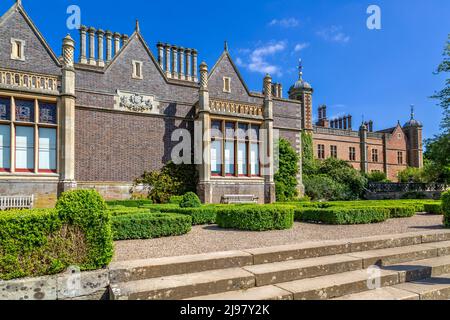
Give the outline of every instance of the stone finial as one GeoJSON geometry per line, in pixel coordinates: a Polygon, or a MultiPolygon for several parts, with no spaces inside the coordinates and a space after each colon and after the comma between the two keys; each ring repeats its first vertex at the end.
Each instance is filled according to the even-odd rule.
{"type": "Polygon", "coordinates": [[[16,0],[16,6],[19,7],[19,6],[22,7],[22,1],[20,0],[16,0]]]}
{"type": "Polygon", "coordinates": [[[129,36],[127,34],[123,34],[121,38],[122,40],[123,46],[125,46],[127,44],[129,40],[129,36]]]}
{"type": "Polygon", "coordinates": [[[139,21],[140,20],[136,19],[135,31],[139,33],[140,31],[140,26],[139,21]]]}
{"type": "Polygon", "coordinates": [[[200,65],[200,83],[201,89],[206,90],[207,90],[208,86],[208,67],[206,63],[204,62],[203,61],[200,65]]]}
{"type": "Polygon", "coordinates": [[[70,34],[66,34],[68,35],[63,39],[63,62],[65,67],[73,67],[74,65],[74,55],[75,43],[73,39],[71,38],[70,34]]]}
{"type": "Polygon", "coordinates": [[[265,78],[264,76],[264,93],[265,99],[270,100],[272,99],[272,78],[269,74],[266,74],[265,78]]]}
{"type": "Polygon", "coordinates": [[[225,39],[224,46],[224,51],[227,52],[228,52],[228,43],[225,39]]]}

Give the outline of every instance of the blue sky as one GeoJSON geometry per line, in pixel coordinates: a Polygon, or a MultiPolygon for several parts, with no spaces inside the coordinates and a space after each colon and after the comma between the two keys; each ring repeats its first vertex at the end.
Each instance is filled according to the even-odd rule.
{"type": "MultiPolygon", "coordinates": [[[[450,0],[387,0],[383,1],[345,0],[287,0],[169,1],[151,1],[139,0],[117,1],[57,0],[39,1],[23,0],[23,5],[56,53],[60,54],[61,39],[69,32],[78,41],[78,32],[66,29],[67,7],[74,4],[80,6],[82,24],[129,34],[133,32],[136,18],[140,20],[141,31],[154,53],[157,40],[199,49],[199,59],[206,61],[211,68],[222,52],[224,39],[228,41],[230,51],[250,89],[256,91],[261,90],[263,74],[268,71],[273,75],[275,81],[283,83],[285,94],[291,84],[297,80],[297,59],[302,58],[304,62],[304,77],[315,89],[313,104],[315,111],[320,104],[328,104],[330,116],[352,114],[357,119],[374,120],[376,130],[394,126],[399,119],[402,123],[408,121],[410,104],[416,105],[416,118],[424,122],[424,136],[428,138],[439,132],[441,112],[435,101],[428,98],[434,91],[443,88],[445,77],[432,74],[442,59],[442,53],[450,28],[450,0]],[[381,9],[382,30],[369,30],[366,26],[368,5],[377,4],[381,9]]],[[[15,1],[3,0],[0,4],[1,13],[5,12],[15,1]]]]}

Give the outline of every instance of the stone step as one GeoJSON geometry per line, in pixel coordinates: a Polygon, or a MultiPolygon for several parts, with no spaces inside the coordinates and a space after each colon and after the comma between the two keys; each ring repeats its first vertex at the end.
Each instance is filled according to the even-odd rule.
{"type": "Polygon", "coordinates": [[[164,277],[113,284],[110,287],[110,296],[111,300],[178,300],[192,297],[250,288],[255,287],[255,279],[254,275],[240,268],[232,268],[230,269],[225,269],[208,271],[164,277]]]}
{"type": "MultiPolygon", "coordinates": [[[[109,266],[111,283],[118,283],[167,276],[238,267],[321,257],[333,255],[355,253],[372,250],[412,246],[422,244],[433,245],[450,240],[450,230],[441,230],[416,233],[408,233],[396,235],[386,235],[360,238],[349,240],[304,243],[296,245],[288,245],[236,251],[209,253],[185,256],[130,261],[114,262],[109,266]]],[[[450,250],[450,246],[446,246],[447,250],[450,250]]],[[[421,259],[427,257],[422,255],[421,259]]]]}
{"type": "Polygon", "coordinates": [[[202,296],[186,299],[187,300],[195,300],[200,301],[205,300],[228,301],[232,300],[239,301],[258,301],[281,300],[293,300],[293,294],[278,287],[271,285],[267,285],[269,286],[258,287],[242,290],[233,291],[210,295],[202,296]]]}
{"type": "Polygon", "coordinates": [[[426,297],[431,295],[445,297],[445,279],[428,293],[423,282],[417,279],[427,278],[433,275],[432,279],[441,278],[442,273],[450,269],[450,256],[443,256],[430,259],[416,261],[385,267],[379,270],[381,288],[369,291],[374,284],[370,279],[375,269],[365,269],[318,277],[258,287],[247,290],[239,290],[218,294],[194,297],[190,300],[273,300],[277,299],[318,300],[341,298],[345,300],[385,300],[409,300],[419,299],[421,293],[426,297]],[[420,283],[423,287],[423,292],[413,292],[414,288],[402,287],[407,279],[416,279],[414,283],[420,283]]]}
{"type": "Polygon", "coordinates": [[[416,281],[398,284],[392,287],[387,287],[355,294],[348,295],[335,299],[338,300],[450,300],[450,274],[446,274],[444,275],[438,276],[416,281]]]}
{"type": "Polygon", "coordinates": [[[335,255],[316,258],[279,262],[249,266],[242,268],[245,270],[255,275],[256,282],[256,286],[262,286],[301,279],[310,278],[356,270],[360,270],[363,268],[362,259],[344,255],[335,255]]]}
{"type": "Polygon", "coordinates": [[[142,260],[115,262],[109,265],[110,273],[110,279],[111,283],[116,283],[154,278],[175,275],[194,273],[212,270],[241,267],[253,264],[253,259],[250,253],[239,251],[231,251],[227,252],[221,252],[193,255],[142,260]]]}
{"type": "Polygon", "coordinates": [[[388,300],[419,300],[419,295],[411,292],[396,288],[396,286],[389,287],[379,288],[374,290],[366,291],[360,293],[352,294],[337,298],[332,300],[357,300],[361,301],[388,300]]]}

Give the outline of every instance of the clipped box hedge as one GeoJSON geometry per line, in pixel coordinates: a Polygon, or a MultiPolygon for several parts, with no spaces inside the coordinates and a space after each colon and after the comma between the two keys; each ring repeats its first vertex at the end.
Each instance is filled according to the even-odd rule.
{"type": "Polygon", "coordinates": [[[221,207],[217,210],[216,223],[222,228],[229,228],[242,230],[255,231],[282,230],[292,228],[294,221],[294,208],[287,206],[270,206],[250,205],[248,206],[239,206],[221,207]]]}
{"type": "Polygon", "coordinates": [[[381,207],[389,210],[389,217],[392,218],[403,218],[412,217],[416,215],[417,209],[413,206],[407,206],[404,205],[400,206],[389,206],[383,207],[385,206],[381,207]]]}
{"type": "Polygon", "coordinates": [[[442,215],[443,213],[443,208],[442,204],[437,203],[435,204],[425,204],[424,207],[424,212],[425,212],[429,214],[442,215]]]}
{"type": "Polygon", "coordinates": [[[324,209],[316,208],[299,208],[295,210],[295,220],[301,222],[320,223],[334,225],[343,225],[366,224],[383,222],[389,219],[390,214],[388,209],[379,207],[372,207],[370,208],[328,208],[324,209]]]}
{"type": "Polygon", "coordinates": [[[182,208],[178,207],[174,208],[170,207],[161,207],[157,208],[161,212],[169,212],[181,214],[186,215],[192,217],[192,225],[203,225],[212,224],[216,223],[216,216],[217,212],[220,208],[220,206],[203,206],[196,208],[182,208]]]}
{"type": "Polygon", "coordinates": [[[444,224],[446,228],[450,228],[450,191],[448,191],[442,194],[442,207],[444,215],[444,224]]]}
{"type": "Polygon", "coordinates": [[[104,201],[96,191],[88,190],[77,190],[63,193],[57,203],[56,209],[50,210],[14,210],[0,213],[0,279],[5,280],[17,278],[48,275],[61,272],[71,265],[76,265],[82,270],[95,270],[108,265],[112,258],[113,252],[113,246],[110,216],[104,201]]]}
{"type": "Polygon", "coordinates": [[[140,207],[145,205],[149,205],[153,204],[152,200],[145,200],[142,199],[138,200],[118,200],[108,201],[106,202],[109,208],[110,207],[120,206],[125,207],[140,207]]]}
{"type": "Polygon", "coordinates": [[[192,223],[192,219],[190,216],[171,213],[158,213],[142,212],[140,213],[127,214],[114,216],[112,219],[112,227],[114,239],[115,240],[150,239],[155,238],[180,235],[188,233],[191,229],[192,223]]]}

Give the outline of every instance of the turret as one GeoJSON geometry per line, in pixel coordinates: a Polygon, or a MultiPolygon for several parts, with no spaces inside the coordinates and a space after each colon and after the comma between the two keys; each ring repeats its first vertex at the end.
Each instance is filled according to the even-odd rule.
{"type": "Polygon", "coordinates": [[[408,166],[412,167],[421,168],[423,167],[423,150],[422,131],[423,127],[422,123],[415,119],[415,112],[413,104],[411,107],[411,113],[410,120],[404,125],[403,129],[408,139],[407,144],[407,151],[408,159],[407,157],[408,166]]]}
{"type": "Polygon", "coordinates": [[[290,88],[289,92],[289,98],[293,100],[297,100],[302,102],[301,110],[302,122],[302,129],[308,133],[312,133],[313,128],[312,117],[312,99],[313,89],[311,85],[303,79],[303,70],[302,59],[299,62],[299,78],[295,84],[290,88]]]}

